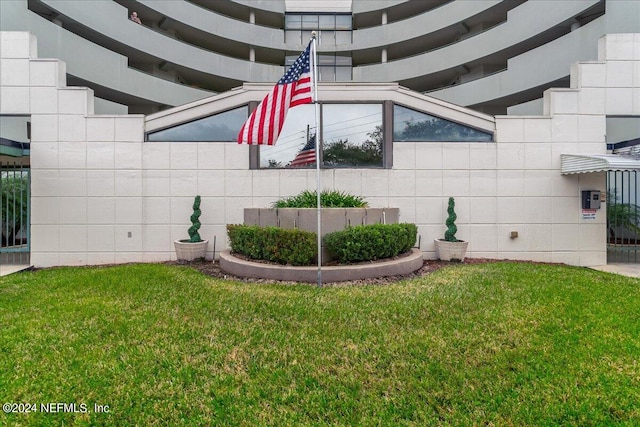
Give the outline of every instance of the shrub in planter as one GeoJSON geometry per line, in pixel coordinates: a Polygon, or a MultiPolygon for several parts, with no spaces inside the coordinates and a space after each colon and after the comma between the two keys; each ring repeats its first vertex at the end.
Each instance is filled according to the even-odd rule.
{"type": "Polygon", "coordinates": [[[201,200],[201,196],[195,196],[192,208],[193,210],[192,214],[190,218],[192,225],[188,228],[189,239],[179,240],[174,241],[174,245],[176,252],[177,259],[183,261],[191,261],[202,258],[205,258],[208,240],[203,240],[200,235],[198,230],[200,229],[201,225],[199,218],[201,214],[200,206],[201,200]]]}
{"type": "Polygon", "coordinates": [[[399,224],[374,224],[350,227],[342,231],[326,234],[325,243],[329,253],[343,263],[367,261],[393,257],[408,251],[415,245],[417,234],[417,228],[415,224],[403,223],[399,224]]]}
{"type": "Polygon", "coordinates": [[[201,197],[198,195],[194,197],[194,202],[192,207],[193,211],[192,215],[190,216],[190,220],[192,223],[188,230],[189,238],[189,243],[195,243],[202,242],[202,240],[198,230],[200,229],[201,225],[199,218],[201,214],[200,205],[201,201],[201,197]]]}
{"type": "Polygon", "coordinates": [[[284,229],[276,227],[269,227],[251,226],[236,224],[231,224],[226,227],[232,251],[257,260],[266,260],[282,264],[301,265],[312,265],[317,255],[316,234],[296,229],[284,229]]]}
{"type": "Polygon", "coordinates": [[[457,227],[455,223],[457,216],[455,212],[455,202],[453,197],[450,197],[448,203],[448,208],[447,210],[448,216],[445,223],[447,227],[447,229],[444,234],[444,239],[435,239],[434,241],[437,255],[439,259],[446,261],[464,261],[468,245],[468,242],[457,239],[455,235],[457,231],[457,227]]]}
{"type": "Polygon", "coordinates": [[[455,223],[457,216],[455,212],[455,202],[453,197],[450,197],[448,201],[448,206],[447,210],[448,216],[445,222],[447,229],[444,234],[444,240],[451,242],[458,242],[458,239],[454,236],[457,232],[457,227],[455,223]]]}

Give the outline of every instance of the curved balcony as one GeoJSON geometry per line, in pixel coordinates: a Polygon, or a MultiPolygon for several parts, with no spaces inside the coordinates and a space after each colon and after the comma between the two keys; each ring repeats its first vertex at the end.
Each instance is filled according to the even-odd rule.
{"type": "Polygon", "coordinates": [[[410,3],[410,0],[380,0],[376,1],[364,0],[352,0],[352,10],[354,14],[368,13],[371,12],[387,10],[391,8],[397,7],[401,7],[406,4],[410,3]]]}
{"type": "Polygon", "coordinates": [[[354,17],[354,28],[360,29],[368,27],[372,27],[380,25],[384,15],[385,22],[390,23],[407,19],[435,9],[449,2],[453,2],[457,0],[431,0],[409,1],[381,0],[372,1],[368,0],[352,0],[351,4],[354,17]]]}
{"type": "Polygon", "coordinates": [[[353,79],[357,81],[404,81],[431,74],[435,74],[477,61],[496,53],[510,49],[519,44],[533,39],[549,30],[564,24],[566,26],[576,16],[598,3],[598,0],[587,0],[579,2],[571,1],[555,2],[553,10],[549,8],[546,2],[527,2],[509,11],[507,21],[488,30],[469,38],[439,49],[392,62],[361,66],[353,69],[353,79]],[[532,15],[538,18],[531,19],[532,15]]]}
{"type": "MultiPolygon", "coordinates": [[[[189,2],[142,0],[137,2],[175,22],[180,33],[196,30],[191,39],[201,41],[204,48],[205,39],[218,38],[236,44],[245,45],[237,48],[237,54],[232,56],[246,57],[249,46],[274,50],[271,54],[262,51],[257,53],[262,57],[277,63],[282,59],[282,51],[303,49],[303,45],[288,45],[284,43],[282,30],[248,23],[219,14],[189,2]]],[[[431,9],[416,16],[400,21],[353,31],[353,40],[351,44],[335,46],[319,46],[319,52],[354,52],[357,56],[357,51],[384,47],[394,45],[399,48],[410,40],[415,44],[430,38],[437,32],[451,27],[443,44],[464,31],[464,26],[458,24],[501,4],[507,4],[502,0],[479,0],[471,3],[458,1],[452,1],[435,9],[431,9]],[[426,35],[424,28],[430,29],[426,35]]],[[[379,52],[376,59],[371,62],[379,62],[379,52]]],[[[215,50],[214,46],[209,50],[215,50]]]]}
{"type": "Polygon", "coordinates": [[[268,0],[231,0],[232,3],[236,3],[251,9],[255,9],[263,11],[281,14],[285,13],[285,1],[283,0],[278,1],[268,0]]]}
{"type": "Polygon", "coordinates": [[[281,76],[284,69],[280,66],[263,64],[226,56],[190,45],[132,22],[127,18],[128,13],[127,9],[113,2],[93,2],[87,7],[78,7],[78,3],[63,2],[48,0],[39,0],[44,4],[66,18],[82,24],[102,36],[107,38],[120,49],[129,50],[156,58],[159,62],[164,61],[174,64],[178,64],[184,68],[227,79],[238,84],[244,81],[277,81],[281,76]]]}
{"type": "Polygon", "coordinates": [[[353,42],[350,49],[354,51],[364,49],[369,49],[403,43],[413,39],[427,36],[445,28],[457,25],[469,18],[485,11],[503,2],[501,0],[479,0],[470,2],[453,1],[434,9],[404,20],[369,28],[353,31],[353,42]]]}
{"type": "Polygon", "coordinates": [[[238,43],[243,43],[249,46],[280,50],[284,49],[284,38],[282,29],[276,29],[244,22],[212,11],[186,1],[172,1],[138,0],[139,3],[168,18],[197,30],[238,43]]]}
{"type": "Polygon", "coordinates": [[[458,105],[473,106],[491,102],[496,99],[515,96],[569,76],[571,65],[579,61],[597,60],[598,56],[597,48],[599,39],[604,33],[640,33],[640,3],[619,5],[613,2],[607,5],[607,13],[586,25],[551,42],[512,58],[508,62],[507,69],[488,76],[450,87],[429,92],[429,95],[458,105]]]}
{"type": "Polygon", "coordinates": [[[74,34],[27,10],[26,1],[0,2],[0,25],[3,30],[32,31],[38,38],[39,58],[56,58],[65,62],[67,73],[76,78],[107,89],[103,90],[94,89],[96,96],[122,103],[150,103],[173,106],[190,102],[210,96],[211,92],[184,86],[128,67],[127,58],[74,34]]]}

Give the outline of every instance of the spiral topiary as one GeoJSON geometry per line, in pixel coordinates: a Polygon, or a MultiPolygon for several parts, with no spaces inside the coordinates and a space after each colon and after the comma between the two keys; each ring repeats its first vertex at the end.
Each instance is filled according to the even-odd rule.
{"type": "Polygon", "coordinates": [[[192,225],[188,230],[188,233],[190,237],[189,242],[194,243],[201,242],[202,240],[198,232],[198,231],[201,226],[199,219],[200,215],[201,215],[200,204],[201,199],[199,195],[196,195],[194,200],[193,207],[193,212],[190,218],[192,225]]]}
{"type": "Polygon", "coordinates": [[[451,242],[457,242],[458,240],[455,236],[457,230],[457,226],[455,225],[455,221],[457,217],[454,210],[455,206],[454,198],[450,196],[448,203],[448,207],[447,211],[448,213],[448,217],[445,222],[447,227],[444,236],[444,240],[451,242]]]}

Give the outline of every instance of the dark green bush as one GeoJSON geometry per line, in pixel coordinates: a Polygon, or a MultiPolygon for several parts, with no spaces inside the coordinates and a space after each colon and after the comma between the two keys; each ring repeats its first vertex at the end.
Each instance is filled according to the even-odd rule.
{"type": "MultiPolygon", "coordinates": [[[[354,208],[367,207],[368,205],[361,196],[356,196],[336,190],[323,190],[320,194],[320,202],[322,207],[341,208],[354,208]]],[[[277,208],[313,208],[317,207],[317,191],[313,191],[305,190],[297,195],[281,199],[273,203],[272,207],[277,208]]]]}
{"type": "Polygon", "coordinates": [[[342,231],[326,234],[325,239],[325,244],[330,254],[343,263],[367,261],[392,257],[408,251],[415,245],[417,234],[417,228],[415,224],[404,223],[400,224],[375,224],[350,227],[342,231]]]}
{"type": "Polygon", "coordinates": [[[296,229],[286,229],[275,227],[264,227],[233,224],[226,227],[232,251],[246,256],[253,259],[270,261],[282,264],[301,265],[312,265],[317,254],[317,234],[296,229]]]}

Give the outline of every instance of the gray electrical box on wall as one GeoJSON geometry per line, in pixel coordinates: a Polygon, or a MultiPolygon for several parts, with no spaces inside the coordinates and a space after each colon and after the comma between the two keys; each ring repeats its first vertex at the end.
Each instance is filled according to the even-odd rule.
{"type": "Polygon", "coordinates": [[[592,191],[586,190],[588,191],[582,191],[582,209],[601,209],[600,191],[592,191]]]}

